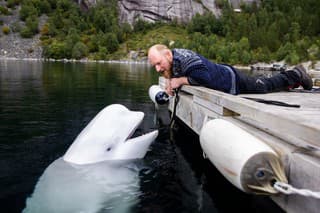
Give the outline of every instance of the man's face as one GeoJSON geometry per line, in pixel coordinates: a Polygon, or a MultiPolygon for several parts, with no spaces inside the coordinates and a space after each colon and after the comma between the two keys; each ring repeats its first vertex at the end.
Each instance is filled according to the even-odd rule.
{"type": "Polygon", "coordinates": [[[157,51],[158,50],[153,50],[149,52],[148,58],[151,65],[155,67],[156,71],[162,75],[166,78],[171,78],[172,74],[172,69],[171,71],[172,63],[172,57],[168,51],[171,51],[169,50],[164,50],[162,53],[157,51]]]}

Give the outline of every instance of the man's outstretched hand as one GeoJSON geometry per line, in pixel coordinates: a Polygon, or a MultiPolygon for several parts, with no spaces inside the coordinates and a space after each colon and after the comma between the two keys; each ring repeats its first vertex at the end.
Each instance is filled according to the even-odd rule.
{"type": "Polygon", "coordinates": [[[166,93],[170,95],[171,96],[173,96],[173,90],[178,88],[182,86],[183,85],[189,85],[189,83],[187,79],[187,77],[178,77],[180,78],[175,78],[167,79],[166,82],[166,93]]]}

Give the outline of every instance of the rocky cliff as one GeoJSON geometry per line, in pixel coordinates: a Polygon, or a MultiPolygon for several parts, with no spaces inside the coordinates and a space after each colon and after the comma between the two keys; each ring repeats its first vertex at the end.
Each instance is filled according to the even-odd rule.
{"type": "MultiPolygon", "coordinates": [[[[43,50],[40,43],[40,33],[32,38],[22,38],[18,32],[11,31],[9,34],[5,35],[1,29],[0,34],[0,58],[16,58],[21,59],[32,58],[37,59],[42,57],[42,52],[43,50]]],[[[1,16],[1,19],[6,26],[10,26],[10,28],[16,24],[17,22],[20,26],[24,26],[24,24],[19,18],[19,13],[20,7],[16,7],[16,8],[11,10],[11,15],[1,16]]],[[[47,21],[47,17],[43,14],[39,19],[39,29],[47,21]]],[[[4,1],[0,1],[0,5],[4,5],[7,3],[4,1]]]]}
{"type": "Polygon", "coordinates": [[[120,22],[127,22],[131,24],[136,20],[140,18],[146,21],[152,22],[159,21],[169,21],[176,20],[180,22],[186,22],[190,20],[196,13],[202,14],[206,11],[210,11],[219,16],[220,10],[216,8],[214,0],[166,0],[162,1],[148,0],[118,0],[119,12],[119,16],[120,22]]]}
{"type": "MultiPolygon", "coordinates": [[[[216,0],[153,0],[118,0],[119,14],[119,19],[121,23],[126,22],[132,24],[138,19],[140,19],[151,22],[160,21],[169,21],[176,20],[179,22],[188,22],[196,13],[202,14],[207,11],[210,11],[217,16],[219,16],[221,11],[216,5],[216,0]]],[[[240,3],[245,3],[260,2],[260,0],[228,0],[231,5],[235,8],[239,8],[240,3]]],[[[88,8],[96,4],[98,0],[78,0],[79,4],[80,4],[88,8]]]]}

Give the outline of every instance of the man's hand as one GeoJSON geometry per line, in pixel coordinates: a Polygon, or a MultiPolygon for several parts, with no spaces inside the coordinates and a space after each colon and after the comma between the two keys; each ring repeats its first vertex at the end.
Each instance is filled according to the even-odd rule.
{"type": "Polygon", "coordinates": [[[171,86],[171,79],[166,79],[165,89],[166,93],[170,96],[173,96],[173,90],[171,86]]]}
{"type": "Polygon", "coordinates": [[[183,85],[189,85],[189,81],[188,83],[187,77],[178,77],[180,78],[175,78],[167,79],[166,82],[166,91],[171,97],[173,94],[173,90],[182,86],[183,85]]]}

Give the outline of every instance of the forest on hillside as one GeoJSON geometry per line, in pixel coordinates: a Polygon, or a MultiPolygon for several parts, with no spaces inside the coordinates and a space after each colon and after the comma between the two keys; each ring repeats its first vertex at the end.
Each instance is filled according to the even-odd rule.
{"type": "Polygon", "coordinates": [[[118,24],[117,0],[105,1],[88,10],[81,10],[74,1],[66,0],[6,0],[6,6],[0,6],[1,15],[9,14],[9,8],[14,8],[20,5],[20,19],[26,24],[22,26],[17,25],[13,27],[6,26],[1,23],[3,33],[19,32],[22,37],[32,37],[40,32],[42,45],[44,49],[44,57],[57,59],[66,58],[88,58],[97,60],[106,59],[118,59],[126,56],[119,54],[119,50],[125,48],[125,53],[131,50],[145,49],[149,48],[140,44],[150,45],[157,43],[173,43],[172,48],[187,48],[195,51],[210,59],[220,62],[234,64],[249,64],[257,62],[284,61],[290,64],[296,64],[303,61],[315,61],[320,59],[320,0],[262,0],[259,6],[252,4],[241,6],[241,12],[235,12],[225,0],[217,0],[215,4],[222,9],[222,15],[218,18],[209,12],[202,15],[197,14],[189,23],[179,23],[174,20],[168,23],[163,22],[149,23],[138,19],[132,27],[127,23],[118,24]],[[168,29],[179,29],[180,37],[166,38],[161,37],[140,42],[138,47],[133,39],[147,39],[148,32],[155,31],[164,27],[168,29]],[[38,25],[39,17],[44,14],[48,17],[47,22],[39,29],[38,25]]]}

